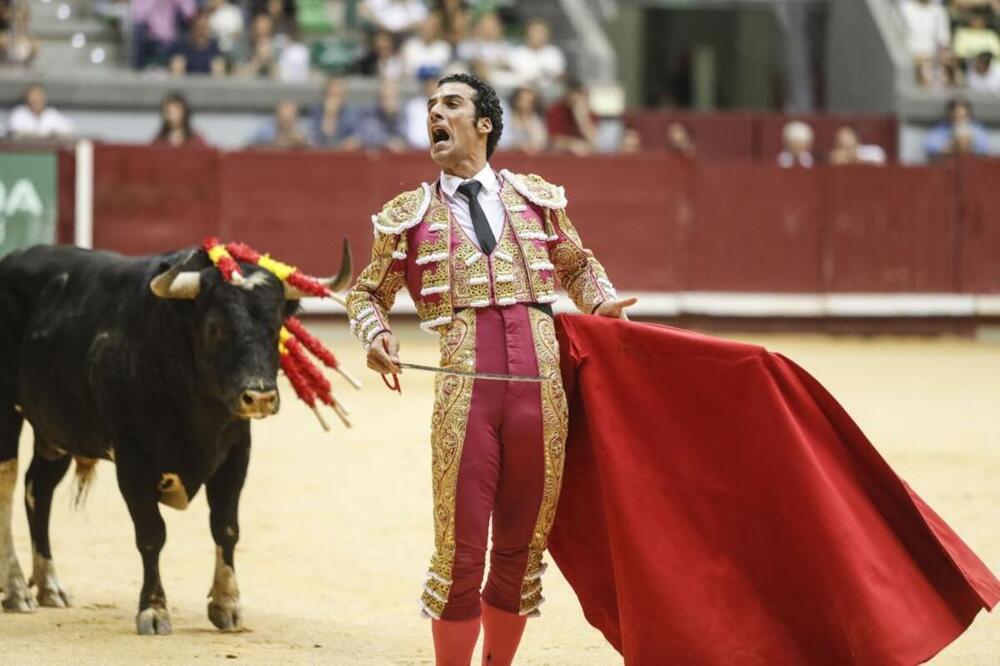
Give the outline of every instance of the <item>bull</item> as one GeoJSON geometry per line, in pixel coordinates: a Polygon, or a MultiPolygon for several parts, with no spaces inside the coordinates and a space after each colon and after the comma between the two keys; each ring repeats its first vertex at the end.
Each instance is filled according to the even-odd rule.
{"type": "MultiPolygon", "coordinates": [[[[280,407],[277,386],[279,332],[284,318],[294,312],[302,295],[258,266],[240,265],[246,279],[238,286],[224,280],[203,251],[191,250],[140,259],[70,247],[37,246],[0,259],[0,588],[5,612],[31,612],[39,606],[64,607],[70,599],[56,576],[49,539],[49,518],[53,492],[75,457],[79,477],[101,459],[114,461],[119,488],[130,514],[144,571],[135,625],[140,635],[170,634],[171,623],[159,572],[159,556],[167,535],[159,504],[183,510],[204,484],[210,511],[210,530],[216,546],[214,577],[208,604],[208,619],[221,630],[235,630],[243,625],[233,551],[239,538],[238,508],[251,448],[250,420],[275,414],[280,407]],[[25,477],[25,500],[33,553],[33,574],[26,582],[14,551],[10,527],[19,435],[25,419],[34,430],[34,454],[25,477]]],[[[352,272],[347,242],[339,274],[324,283],[334,291],[345,288],[352,272]]]]}

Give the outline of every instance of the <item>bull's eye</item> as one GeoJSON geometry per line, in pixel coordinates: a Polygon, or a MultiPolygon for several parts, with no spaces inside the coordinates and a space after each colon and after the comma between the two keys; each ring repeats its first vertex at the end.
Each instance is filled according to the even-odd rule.
{"type": "Polygon", "coordinates": [[[210,320],[206,326],[206,334],[210,341],[217,341],[223,336],[223,328],[222,323],[217,320],[210,320]]]}

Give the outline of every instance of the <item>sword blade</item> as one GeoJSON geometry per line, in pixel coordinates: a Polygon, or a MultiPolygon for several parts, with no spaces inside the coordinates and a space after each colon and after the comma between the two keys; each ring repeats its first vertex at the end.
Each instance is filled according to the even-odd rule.
{"type": "Polygon", "coordinates": [[[402,368],[453,375],[471,378],[498,381],[533,382],[543,382],[551,378],[550,377],[514,375],[495,373],[473,372],[422,365],[410,363],[397,363],[402,368]]]}

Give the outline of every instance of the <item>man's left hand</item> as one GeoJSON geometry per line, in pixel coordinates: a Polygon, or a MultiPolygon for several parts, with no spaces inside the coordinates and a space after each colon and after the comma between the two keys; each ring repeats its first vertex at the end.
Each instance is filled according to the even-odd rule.
{"type": "Polygon", "coordinates": [[[613,299],[604,302],[595,309],[594,314],[600,316],[623,319],[628,320],[625,310],[630,307],[636,304],[638,299],[634,297],[619,300],[613,299]]]}

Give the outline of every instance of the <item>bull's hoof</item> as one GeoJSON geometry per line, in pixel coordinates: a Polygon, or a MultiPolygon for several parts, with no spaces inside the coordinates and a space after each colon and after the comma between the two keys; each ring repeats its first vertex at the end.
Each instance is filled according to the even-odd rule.
{"type": "Polygon", "coordinates": [[[137,631],[139,635],[171,635],[172,629],[168,611],[164,608],[151,607],[140,611],[137,615],[136,620],[137,631]]]}
{"type": "Polygon", "coordinates": [[[71,598],[61,585],[56,575],[52,560],[43,558],[36,554],[34,562],[34,571],[29,584],[37,587],[36,598],[39,606],[53,608],[67,608],[72,605],[71,598]]]}
{"type": "Polygon", "coordinates": [[[221,603],[214,601],[208,602],[208,616],[213,625],[217,628],[223,631],[239,631],[243,629],[242,616],[242,611],[239,603],[221,603]]]}
{"type": "Polygon", "coordinates": [[[5,596],[2,602],[3,611],[9,613],[32,613],[37,610],[38,605],[31,591],[22,579],[15,581],[9,581],[5,591],[5,596]]]}

